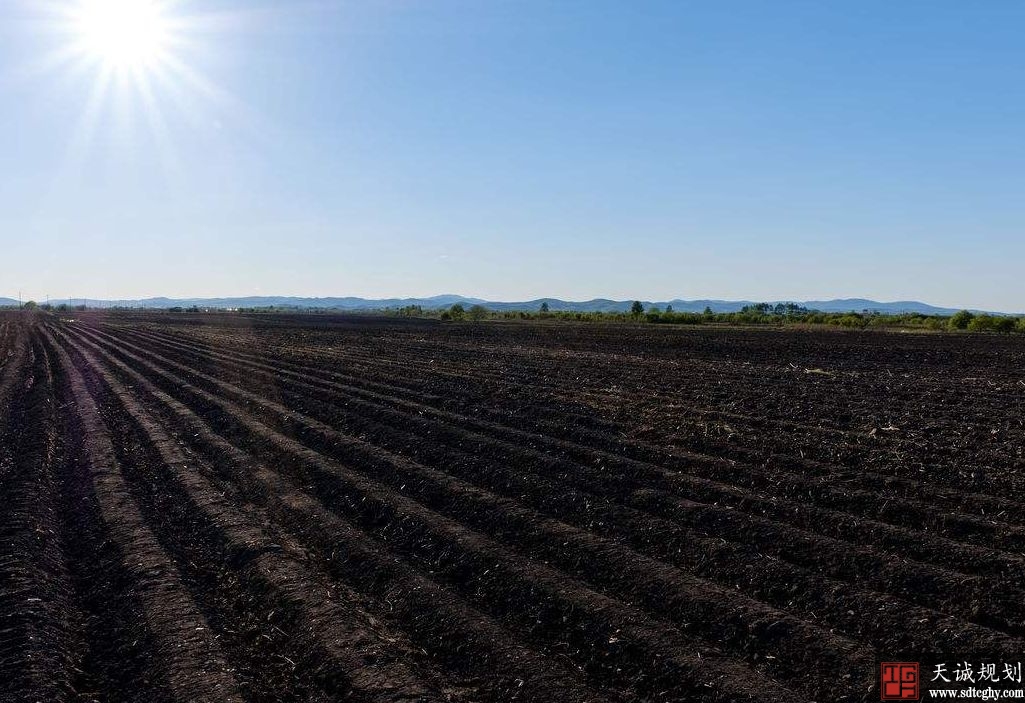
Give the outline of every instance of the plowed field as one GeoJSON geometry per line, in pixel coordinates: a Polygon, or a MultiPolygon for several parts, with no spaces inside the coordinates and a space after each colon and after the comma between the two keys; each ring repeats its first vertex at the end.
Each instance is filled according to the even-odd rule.
{"type": "Polygon", "coordinates": [[[646,701],[878,701],[878,661],[947,653],[1020,660],[1025,649],[1025,340],[1001,337],[517,323],[443,323],[329,316],[81,314],[78,318],[8,313],[0,326],[0,701],[18,701],[468,701],[607,702],[646,701]]]}

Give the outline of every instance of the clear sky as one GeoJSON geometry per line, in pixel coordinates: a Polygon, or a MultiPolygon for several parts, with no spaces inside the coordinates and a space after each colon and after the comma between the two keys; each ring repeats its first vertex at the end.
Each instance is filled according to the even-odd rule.
{"type": "Polygon", "coordinates": [[[855,296],[1011,311],[1025,310],[1025,2],[1014,0],[689,1],[685,0],[362,0],[347,2],[220,0],[164,2],[159,27],[125,33],[112,15],[126,0],[0,0],[0,296],[110,298],[226,295],[417,296],[451,292],[499,300],[541,297],[812,299],[855,296]]]}

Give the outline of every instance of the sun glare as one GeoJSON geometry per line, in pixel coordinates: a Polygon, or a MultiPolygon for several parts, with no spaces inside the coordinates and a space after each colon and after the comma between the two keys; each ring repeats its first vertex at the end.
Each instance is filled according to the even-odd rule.
{"type": "Polygon", "coordinates": [[[230,123],[236,131],[255,132],[257,119],[243,103],[204,72],[204,63],[216,56],[218,46],[237,35],[241,29],[273,21],[276,12],[254,10],[247,7],[233,11],[197,11],[197,4],[191,0],[21,0],[38,12],[38,22],[33,23],[53,49],[25,67],[25,75],[64,74],[58,85],[79,99],[78,119],[70,129],[66,167],[68,172],[84,173],[84,166],[93,156],[98,134],[117,132],[117,138],[107,140],[106,146],[129,153],[134,161],[149,148],[169,174],[177,171],[181,156],[176,139],[193,131],[224,136],[221,124],[230,123]]]}
{"type": "Polygon", "coordinates": [[[171,24],[160,3],[150,0],[82,0],[76,10],[75,28],[85,52],[113,67],[124,69],[138,69],[147,67],[158,61],[167,49],[171,38],[171,24]]]}

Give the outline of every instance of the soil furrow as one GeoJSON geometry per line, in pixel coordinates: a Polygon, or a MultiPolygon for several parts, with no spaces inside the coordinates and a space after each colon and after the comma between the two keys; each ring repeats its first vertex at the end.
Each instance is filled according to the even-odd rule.
{"type": "MultiPolygon", "coordinates": [[[[716,657],[713,648],[683,641],[677,632],[654,622],[628,606],[591,591],[585,591],[545,565],[523,563],[496,544],[394,492],[365,475],[329,461],[316,452],[248,418],[236,407],[177,380],[171,384],[177,392],[186,391],[221,409],[234,426],[229,428],[255,450],[261,441],[265,444],[256,453],[270,449],[269,464],[292,469],[300,480],[311,481],[319,497],[373,531],[384,533],[383,538],[402,551],[423,554],[423,567],[445,575],[465,593],[472,593],[476,602],[488,602],[492,607],[501,604],[513,614],[543,623],[556,617],[565,638],[584,635],[590,639],[588,650],[618,654],[618,666],[610,672],[611,664],[602,664],[602,674],[638,677],[641,662],[660,661],[659,669],[650,673],[647,686],[671,685],[712,686],[710,694],[724,684],[724,673],[736,666],[716,657]],[[701,658],[672,653],[697,650],[705,653],[701,658]],[[522,609],[533,600],[531,611],[522,609]]],[[[752,638],[777,621],[779,616],[752,623],[754,629],[744,628],[752,638]]],[[[594,666],[601,661],[585,650],[587,665],[594,666]]],[[[152,373],[163,374],[141,360],[135,361],[152,373]]],[[[773,685],[766,680],[763,695],[773,690],[773,685]]],[[[793,695],[778,688],[783,698],[793,695]]],[[[230,427],[218,426],[222,434],[230,427]]]]}
{"type": "MultiPolygon", "coordinates": [[[[446,424],[420,406],[396,403],[383,406],[333,392],[323,396],[323,406],[302,395],[291,404],[336,427],[350,425],[349,433],[368,433],[376,444],[415,455],[418,461],[451,471],[507,495],[518,496],[540,509],[606,536],[627,538],[634,547],[684,568],[690,568],[728,584],[742,583],[779,607],[792,608],[805,600],[806,611],[841,629],[894,649],[919,648],[930,641],[937,615],[894,599],[883,599],[854,590],[838,594],[841,585],[788,567],[776,559],[809,566],[857,583],[868,583],[888,592],[957,616],[968,611],[976,622],[1021,635],[1025,594],[1019,591],[994,592],[998,585],[988,579],[949,572],[922,564],[906,564],[850,543],[825,538],[715,506],[692,503],[694,530],[683,530],[674,522],[632,513],[632,509],[607,507],[601,497],[609,494],[609,485],[580,480],[576,473],[589,467],[562,465],[534,449],[499,441],[497,449],[453,423],[446,424]],[[863,615],[888,609],[905,612],[916,625],[895,633],[887,626],[873,627],[879,620],[863,615]],[[736,540],[729,545],[701,536],[698,527],[715,523],[718,536],[736,540]],[[432,441],[393,439],[395,428],[413,425],[418,436],[432,441]],[[438,450],[445,444],[469,449],[438,450]],[[828,599],[815,598],[815,593],[832,593],[828,599]],[[409,411],[405,414],[390,410],[397,405],[409,411]],[[509,462],[516,466],[516,471],[500,468],[509,462]],[[575,491],[581,484],[589,491],[584,495],[575,491]],[[785,590],[773,587],[777,583],[790,584],[785,590]]],[[[950,636],[973,650],[981,639],[993,647],[992,635],[981,631],[974,634],[949,624],[950,636]]],[[[657,496],[640,494],[636,503],[655,500],[657,496]]],[[[297,386],[315,392],[315,385],[296,382],[297,386]]],[[[682,502],[673,517],[684,514],[682,502]]]]}
{"type": "MultiPolygon", "coordinates": [[[[403,663],[409,654],[393,646],[394,641],[347,599],[345,590],[316,580],[301,562],[290,556],[251,521],[194,469],[195,459],[185,455],[178,446],[139,406],[128,390],[102,370],[86,350],[75,350],[104,384],[159,461],[149,467],[151,473],[161,475],[162,481],[151,489],[152,510],[159,510],[171,528],[205,541],[207,558],[226,562],[249,586],[250,606],[262,608],[278,630],[286,630],[293,641],[288,645],[299,657],[294,667],[309,674],[330,695],[368,701],[440,701],[403,663]]],[[[132,428],[122,419],[123,430],[132,428]]]]}
{"type": "MultiPolygon", "coordinates": [[[[101,597],[116,596],[124,629],[118,651],[94,653],[105,658],[98,680],[124,675],[115,668],[125,666],[122,656],[130,659],[131,684],[122,681],[124,700],[207,701],[243,701],[241,695],[207,623],[182,584],[179,575],[143,519],[126,486],[115,457],[112,440],[88,392],[83,377],[63,350],[52,345],[66,378],[80,447],[80,462],[70,480],[89,482],[75,497],[83,504],[75,506],[82,520],[95,509],[93,531],[97,542],[96,580],[112,583],[113,591],[93,590],[93,609],[101,597]],[[120,569],[119,575],[103,572],[112,567],[120,569]],[[86,502],[94,502],[92,509],[86,502]]],[[[95,682],[86,671],[84,683],[95,682]]]]}

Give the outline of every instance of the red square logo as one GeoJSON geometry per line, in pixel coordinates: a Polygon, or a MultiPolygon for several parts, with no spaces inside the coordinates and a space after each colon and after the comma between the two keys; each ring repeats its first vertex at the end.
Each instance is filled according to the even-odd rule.
{"type": "Polygon", "coordinates": [[[920,696],[919,691],[919,662],[882,662],[881,667],[880,681],[881,695],[881,700],[885,701],[894,700],[918,700],[920,696]]]}

